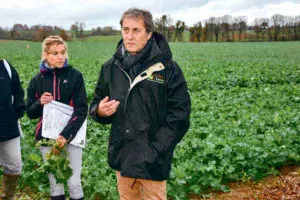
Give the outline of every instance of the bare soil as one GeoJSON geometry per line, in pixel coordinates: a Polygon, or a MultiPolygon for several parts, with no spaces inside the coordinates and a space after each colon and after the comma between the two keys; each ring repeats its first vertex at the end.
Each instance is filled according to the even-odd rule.
{"type": "MultiPolygon", "coordinates": [[[[232,191],[228,193],[220,192],[211,193],[209,198],[205,198],[211,200],[237,200],[235,199],[242,200],[300,200],[300,167],[294,166],[285,166],[279,170],[281,175],[277,176],[273,175],[267,177],[260,181],[256,182],[253,181],[245,182],[229,183],[228,185],[232,191]]],[[[189,200],[203,200],[204,198],[191,195],[189,200]]]]}

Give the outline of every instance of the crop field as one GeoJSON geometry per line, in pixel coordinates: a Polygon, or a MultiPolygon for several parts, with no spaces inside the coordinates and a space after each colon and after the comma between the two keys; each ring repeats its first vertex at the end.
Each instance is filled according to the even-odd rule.
{"type": "MultiPolygon", "coordinates": [[[[187,199],[190,194],[202,195],[214,190],[229,191],[228,182],[237,181],[258,180],[270,174],[276,174],[278,167],[291,164],[299,166],[300,160],[300,42],[295,42],[272,43],[171,43],[174,58],[180,65],[187,81],[192,101],[191,126],[188,132],[175,150],[171,174],[168,180],[168,194],[170,198],[179,200],[187,199]]],[[[84,151],[83,158],[82,181],[86,199],[118,199],[115,172],[109,168],[107,161],[107,147],[110,126],[97,124],[88,117],[87,146],[84,151]]],[[[69,50],[70,64],[81,71],[84,76],[89,101],[91,101],[98,74],[102,64],[110,58],[114,52],[117,43],[94,42],[68,42],[69,50]]],[[[22,120],[22,125],[25,136],[21,143],[22,147],[23,169],[19,190],[30,191],[39,199],[49,198],[49,186],[47,175],[36,170],[38,167],[31,155],[40,153],[35,147],[34,133],[36,121],[31,121],[25,116],[22,120]]],[[[30,80],[38,71],[41,51],[41,43],[6,41],[0,41],[0,57],[9,60],[18,71],[24,88],[26,90],[30,80]]]]}

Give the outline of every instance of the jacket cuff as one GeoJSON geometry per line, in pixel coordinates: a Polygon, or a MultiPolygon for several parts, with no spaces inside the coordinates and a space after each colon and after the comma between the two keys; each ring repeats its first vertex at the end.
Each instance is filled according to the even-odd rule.
{"type": "Polygon", "coordinates": [[[35,110],[42,109],[43,107],[43,106],[40,101],[40,99],[37,99],[39,100],[32,105],[32,109],[35,110]]]}
{"type": "Polygon", "coordinates": [[[62,136],[67,140],[69,141],[67,143],[69,144],[74,138],[72,134],[60,133],[62,134],[58,134],[62,136]]]}

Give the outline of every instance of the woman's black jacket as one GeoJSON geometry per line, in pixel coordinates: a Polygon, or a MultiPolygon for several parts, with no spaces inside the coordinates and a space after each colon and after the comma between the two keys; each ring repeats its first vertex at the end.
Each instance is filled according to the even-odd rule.
{"type": "Polygon", "coordinates": [[[26,106],[27,108],[26,112],[28,117],[31,119],[35,119],[39,118],[39,121],[36,127],[36,133],[35,131],[37,141],[43,138],[41,134],[42,125],[43,107],[40,102],[40,98],[46,91],[52,94],[54,100],[74,107],[74,111],[67,125],[60,134],[61,135],[70,142],[76,135],[86,118],[88,110],[87,98],[86,91],[82,74],[77,70],[68,65],[67,67],[61,68],[57,68],[48,71],[42,70],[35,76],[31,80],[27,90],[28,94],[26,106]]]}

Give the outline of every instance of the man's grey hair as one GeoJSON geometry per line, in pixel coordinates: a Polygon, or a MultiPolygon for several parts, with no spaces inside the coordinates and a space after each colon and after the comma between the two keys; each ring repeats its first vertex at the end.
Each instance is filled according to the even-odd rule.
{"type": "Polygon", "coordinates": [[[122,17],[120,21],[120,24],[122,28],[123,26],[123,22],[124,18],[137,19],[142,19],[144,22],[147,34],[154,31],[154,24],[152,14],[147,10],[140,9],[136,8],[131,8],[129,9],[123,13],[122,17]]]}

